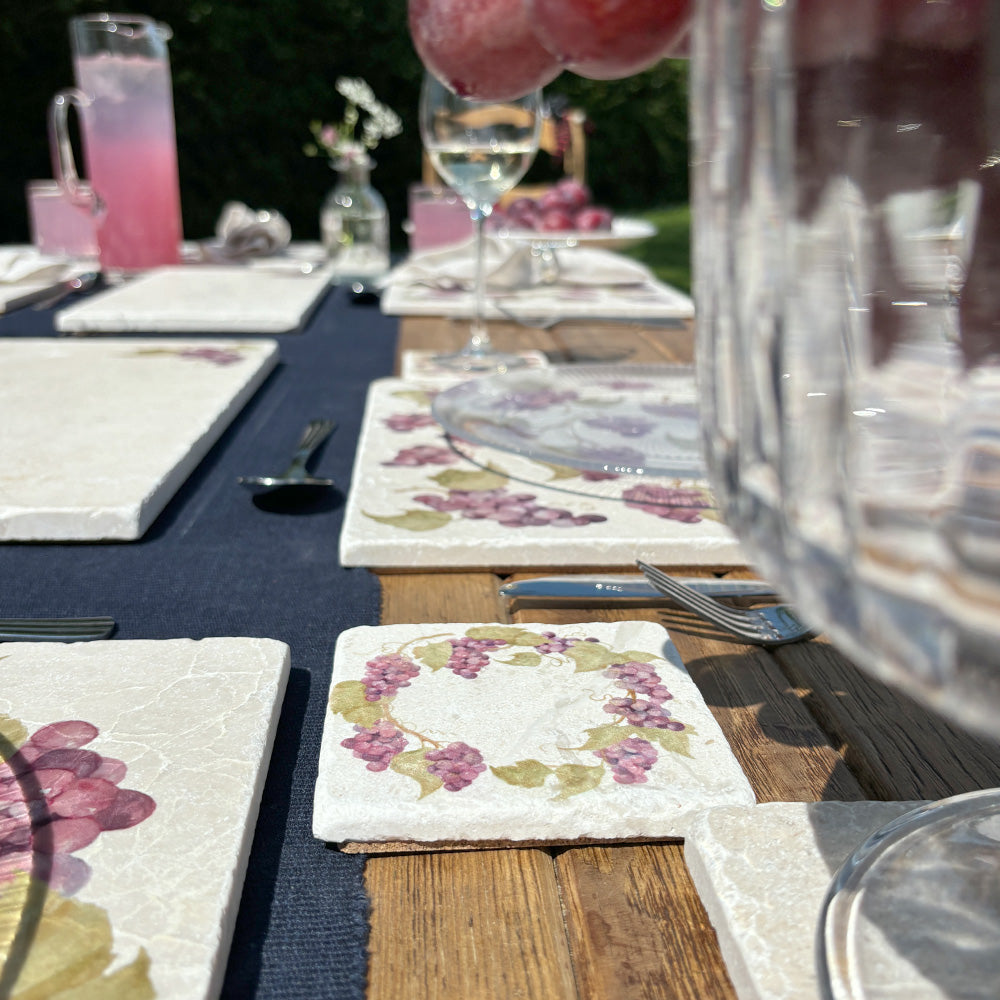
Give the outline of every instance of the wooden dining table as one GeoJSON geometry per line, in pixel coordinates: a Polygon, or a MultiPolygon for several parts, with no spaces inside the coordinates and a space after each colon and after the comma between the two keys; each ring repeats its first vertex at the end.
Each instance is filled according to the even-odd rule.
{"type": "MultiPolygon", "coordinates": [[[[368,1000],[500,1000],[506,998],[554,1000],[735,997],[715,933],[689,876],[682,842],[635,841],[626,843],[348,844],[342,850],[367,852],[365,883],[370,899],[368,1000]]],[[[472,570],[377,570],[382,589],[381,624],[453,621],[563,624],[641,619],[665,625],[692,678],[724,732],[759,801],[890,800],[934,799],[1000,784],[1000,754],[996,745],[971,736],[859,670],[822,636],[773,649],[743,645],[664,600],[621,603],[506,601],[497,594],[501,583],[566,568],[485,566],[472,570]]],[[[497,322],[490,331],[501,349],[541,349],[554,361],[691,362],[694,332],[690,324],[657,326],[635,323],[566,321],[548,330],[497,322]]],[[[464,322],[441,318],[405,318],[400,325],[399,350],[458,348],[468,335],[464,322]]],[[[667,566],[668,572],[709,576],[752,576],[747,566],[667,566]]],[[[629,572],[635,567],[581,566],[572,571],[629,572]]]]}

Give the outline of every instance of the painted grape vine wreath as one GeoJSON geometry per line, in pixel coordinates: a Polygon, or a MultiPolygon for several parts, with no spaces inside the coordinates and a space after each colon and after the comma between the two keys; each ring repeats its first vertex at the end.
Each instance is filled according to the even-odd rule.
{"type": "Polygon", "coordinates": [[[364,679],[343,681],[332,688],[330,710],[354,726],[354,734],[339,743],[374,773],[390,769],[419,783],[421,798],[439,789],[458,793],[487,771],[513,787],[538,788],[554,777],[560,800],[596,788],[609,773],[615,782],[626,785],[643,784],[662,750],[688,756],[692,727],[673,718],[666,705],[673,697],[652,665],[660,656],[636,650],[616,651],[595,637],[558,636],[554,631],[536,632],[515,626],[487,625],[471,627],[459,636],[445,634],[419,637],[367,661],[364,679]],[[485,761],[480,750],[458,739],[446,742],[410,728],[393,712],[397,691],[412,684],[423,671],[447,670],[472,682],[494,663],[527,668],[567,665],[575,672],[598,672],[611,681],[601,709],[611,719],[586,731],[582,745],[559,749],[579,753],[584,762],[550,765],[534,758],[496,764],[485,761]]]}

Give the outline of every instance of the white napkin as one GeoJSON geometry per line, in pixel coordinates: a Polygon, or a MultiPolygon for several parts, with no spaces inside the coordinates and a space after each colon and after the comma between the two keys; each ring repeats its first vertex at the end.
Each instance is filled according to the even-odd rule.
{"type": "Polygon", "coordinates": [[[231,262],[275,255],[286,249],[291,241],[291,228],[285,217],[275,210],[253,210],[243,203],[232,201],[224,205],[215,229],[215,240],[201,242],[198,246],[198,259],[212,263],[231,262]]]}
{"type": "MultiPolygon", "coordinates": [[[[543,284],[613,286],[642,284],[655,280],[651,272],[644,265],[605,249],[578,246],[555,251],[555,270],[551,281],[542,280],[546,270],[538,252],[529,246],[487,236],[484,249],[488,288],[492,291],[511,291],[543,284]]],[[[423,285],[443,289],[472,289],[475,269],[475,241],[455,246],[413,254],[385,277],[383,286],[423,285]]]]}
{"type": "Polygon", "coordinates": [[[32,246],[0,248],[0,285],[15,285],[27,283],[41,285],[58,282],[63,279],[67,272],[67,260],[60,258],[43,255],[32,246]]]}

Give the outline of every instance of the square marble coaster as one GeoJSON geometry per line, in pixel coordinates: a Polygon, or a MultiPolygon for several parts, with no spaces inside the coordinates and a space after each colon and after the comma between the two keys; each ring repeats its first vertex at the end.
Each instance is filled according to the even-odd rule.
{"type": "Polygon", "coordinates": [[[115,340],[19,339],[0,340],[0,370],[18,374],[0,381],[0,425],[3,429],[0,468],[0,541],[131,540],[139,538],[268,375],[279,359],[277,344],[272,340],[222,341],[158,339],[115,340]]]}
{"type": "Polygon", "coordinates": [[[209,998],[218,995],[237,912],[263,784],[289,667],[289,647],[271,639],[213,638],[201,640],[113,641],[74,644],[16,643],[0,645],[0,969],[14,996],[35,987],[31,995],[53,996],[83,975],[88,997],[209,998]],[[33,829],[23,817],[28,807],[36,818],[33,829]]]}
{"type": "Polygon", "coordinates": [[[753,791],[663,627],[643,621],[551,627],[546,625],[438,624],[361,627],[342,632],[337,644],[314,800],[313,835],[327,841],[437,841],[680,838],[697,812],[714,805],[753,803],[753,791]]]}
{"type": "Polygon", "coordinates": [[[381,379],[370,387],[340,539],[340,560],[344,566],[415,567],[628,566],[638,557],[653,563],[712,566],[747,564],[733,533],[719,520],[705,480],[676,480],[664,477],[593,474],[492,448],[449,440],[431,413],[431,404],[442,383],[381,379]],[[488,511],[463,515],[463,504],[477,497],[488,511]],[[511,510],[531,508],[525,517],[509,517],[511,510]]]}
{"type": "MultiPolygon", "coordinates": [[[[821,997],[815,967],[815,939],[822,903],[831,880],[845,859],[874,831],[921,803],[856,802],[768,803],[746,808],[723,807],[704,813],[691,823],[684,848],[686,863],[717,934],[726,965],[740,1000],[817,1000],[821,997]]],[[[899,997],[913,996],[902,983],[899,997]]]]}

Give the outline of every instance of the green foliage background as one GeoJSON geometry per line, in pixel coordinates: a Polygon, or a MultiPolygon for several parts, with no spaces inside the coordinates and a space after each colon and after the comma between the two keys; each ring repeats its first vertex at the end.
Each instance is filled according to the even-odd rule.
{"type": "MultiPolygon", "coordinates": [[[[405,247],[406,186],[419,179],[421,154],[416,112],[422,68],[408,37],[405,0],[150,0],[127,9],[165,21],[173,30],[171,52],[185,236],[195,239],[210,235],[223,203],[234,198],[257,208],[276,208],[289,218],[295,239],[318,239],[318,210],[335,177],[324,161],[303,156],[311,119],[338,120],[344,107],[333,86],[340,75],[365,77],[377,95],[403,117],[404,133],[378,147],[373,181],[389,203],[394,247],[405,247]]],[[[686,63],[665,60],[651,70],[621,81],[594,82],[564,72],[546,91],[586,110],[591,121],[589,176],[596,200],[619,211],[638,212],[687,200],[686,63]]],[[[0,150],[0,244],[29,239],[23,185],[30,178],[52,176],[46,129],[46,108],[53,92],[73,83],[66,24],[72,15],[110,9],[105,4],[75,0],[5,0],[0,24],[0,91],[6,96],[0,150]]],[[[528,180],[543,180],[555,170],[543,154],[528,180]]]]}

